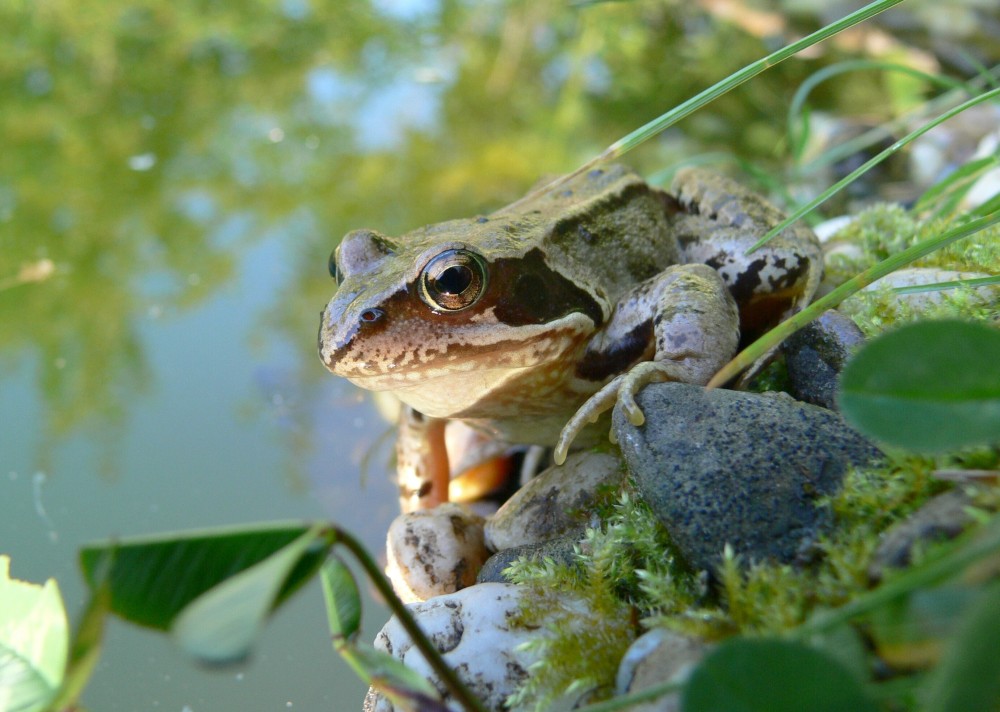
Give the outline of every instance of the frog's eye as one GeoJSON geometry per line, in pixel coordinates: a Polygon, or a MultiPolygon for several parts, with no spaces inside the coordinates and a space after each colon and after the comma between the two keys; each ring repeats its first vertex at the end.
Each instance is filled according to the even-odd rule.
{"type": "Polygon", "coordinates": [[[344,277],[343,273],[339,266],[337,255],[338,250],[334,249],[330,255],[328,263],[328,269],[331,276],[338,287],[342,284],[344,277]]]}
{"type": "Polygon", "coordinates": [[[447,311],[456,311],[467,308],[476,302],[485,290],[487,279],[486,267],[481,257],[467,250],[450,249],[433,258],[425,267],[420,277],[420,291],[422,299],[432,308],[447,311]]]}

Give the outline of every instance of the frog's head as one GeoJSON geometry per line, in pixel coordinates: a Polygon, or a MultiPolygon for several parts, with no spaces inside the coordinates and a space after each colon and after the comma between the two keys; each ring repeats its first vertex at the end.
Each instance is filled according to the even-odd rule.
{"type": "Polygon", "coordinates": [[[437,417],[475,414],[476,407],[527,370],[558,369],[607,316],[595,295],[548,262],[542,240],[529,239],[534,232],[545,229],[536,219],[523,214],[513,217],[475,218],[427,226],[394,240],[371,230],[349,232],[331,257],[330,268],[339,288],[323,313],[319,334],[320,357],[329,370],[368,390],[389,390],[425,414],[437,417]]]}

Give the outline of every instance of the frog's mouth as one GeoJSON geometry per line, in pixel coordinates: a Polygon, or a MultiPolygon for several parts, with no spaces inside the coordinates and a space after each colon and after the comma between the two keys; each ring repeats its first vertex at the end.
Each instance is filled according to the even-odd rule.
{"type": "Polygon", "coordinates": [[[324,363],[333,372],[368,390],[393,392],[409,405],[432,417],[453,417],[479,407],[484,402],[516,391],[522,399],[543,398],[572,375],[579,352],[593,328],[592,320],[581,314],[570,314],[554,323],[490,330],[490,335],[477,334],[478,338],[464,339],[457,334],[442,346],[425,345],[417,338],[415,346],[404,347],[401,339],[386,339],[381,343],[366,340],[364,347],[351,347],[332,353],[322,352],[324,363]],[[391,359],[379,358],[380,354],[395,354],[391,359]]]}

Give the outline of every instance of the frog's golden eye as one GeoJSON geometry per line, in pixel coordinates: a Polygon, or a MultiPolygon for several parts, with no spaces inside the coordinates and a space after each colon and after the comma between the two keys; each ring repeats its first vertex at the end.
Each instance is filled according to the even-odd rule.
{"type": "Polygon", "coordinates": [[[338,287],[343,283],[344,276],[337,260],[337,254],[338,250],[334,249],[330,255],[328,263],[328,271],[338,287]]]}
{"type": "Polygon", "coordinates": [[[420,293],[423,300],[432,308],[447,311],[457,311],[473,305],[484,292],[487,280],[487,273],[485,265],[481,257],[467,250],[451,249],[436,256],[426,265],[420,277],[420,293]]]}

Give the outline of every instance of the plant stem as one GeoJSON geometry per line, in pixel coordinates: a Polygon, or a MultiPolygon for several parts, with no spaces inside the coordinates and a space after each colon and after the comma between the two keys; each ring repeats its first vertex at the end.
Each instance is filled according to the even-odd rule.
{"type": "Polygon", "coordinates": [[[341,543],[353,554],[402,626],[435,672],[456,700],[469,712],[487,712],[480,701],[458,677],[452,668],[445,662],[440,653],[419,626],[404,604],[394,592],[391,585],[375,562],[357,539],[339,527],[331,526],[328,530],[335,543],[341,543]]]}

